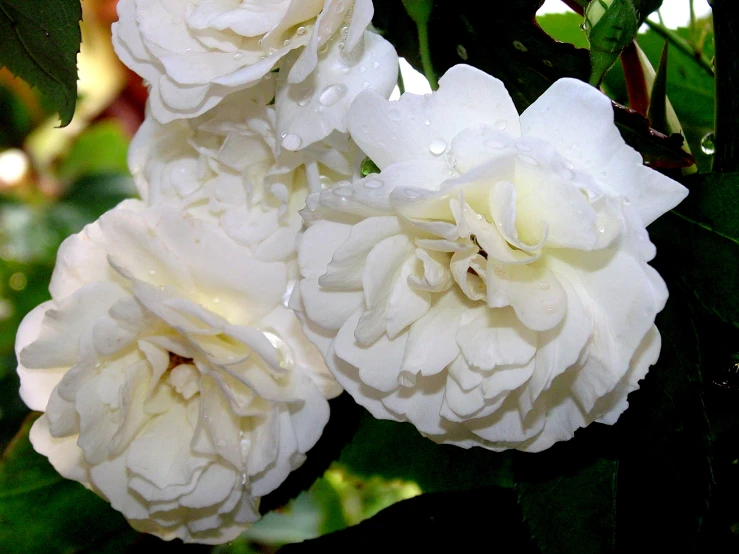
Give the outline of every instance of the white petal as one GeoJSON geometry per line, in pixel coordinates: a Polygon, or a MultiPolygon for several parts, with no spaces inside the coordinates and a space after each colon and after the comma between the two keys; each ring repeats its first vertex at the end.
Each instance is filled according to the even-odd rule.
{"type": "Polygon", "coordinates": [[[432,141],[440,146],[432,148],[441,154],[461,130],[486,123],[505,127],[507,132],[513,136],[520,136],[520,131],[517,113],[510,97],[500,81],[470,66],[458,65],[448,70],[439,82],[439,89],[431,95],[421,96],[405,93],[398,102],[388,102],[379,93],[365,92],[358,95],[349,112],[348,121],[349,132],[363,151],[382,169],[394,163],[414,159],[434,159],[435,154],[431,152],[432,141]],[[389,134],[398,136],[392,146],[384,141],[389,134]]]}

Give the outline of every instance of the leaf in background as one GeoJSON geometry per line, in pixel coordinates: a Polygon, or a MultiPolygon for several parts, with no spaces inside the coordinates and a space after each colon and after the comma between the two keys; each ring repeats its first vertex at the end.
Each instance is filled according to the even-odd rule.
{"type": "Polygon", "coordinates": [[[537,23],[547,34],[558,41],[572,44],[578,48],[589,49],[589,44],[585,34],[580,26],[583,22],[583,17],[573,12],[555,13],[537,16],[537,23]]]}
{"type": "Polygon", "coordinates": [[[709,174],[696,177],[690,187],[691,192],[687,199],[654,228],[665,236],[663,242],[666,256],[680,261],[679,265],[672,270],[678,273],[689,292],[693,293],[703,307],[723,321],[739,326],[739,217],[739,174],[709,174]]]}
{"type": "Polygon", "coordinates": [[[660,59],[659,65],[656,71],[655,78],[650,95],[650,101],[647,116],[650,121],[651,127],[662,132],[667,132],[667,109],[666,86],[668,59],[669,43],[665,42],[660,59]]]}
{"type": "Polygon", "coordinates": [[[38,89],[59,113],[62,127],[70,122],[74,113],[77,93],[77,74],[76,57],[82,40],[79,25],[82,15],[80,0],[49,0],[29,2],[22,0],[0,0],[0,64],[38,89]]]}
{"type": "MultiPolygon", "coordinates": [[[[127,163],[127,151],[130,140],[121,124],[115,120],[107,120],[92,125],[77,137],[61,164],[57,172],[58,177],[67,181],[73,181],[82,177],[88,177],[101,174],[107,174],[130,175],[127,163]]],[[[131,187],[128,194],[133,196],[136,192],[135,188],[131,187]]]]}
{"type": "Polygon", "coordinates": [[[613,451],[615,431],[595,423],[584,430],[579,430],[570,441],[559,443],[546,451],[517,458],[514,467],[516,490],[525,520],[537,545],[542,553],[562,554],[606,553],[615,551],[616,517],[616,491],[618,462],[613,451]]]}
{"type": "Polygon", "coordinates": [[[112,509],[106,502],[76,482],[63,479],[53,468],[45,458],[34,451],[28,439],[28,433],[37,416],[28,418],[15,438],[0,459],[0,541],[4,554],[25,554],[32,552],[69,553],[67,552],[98,554],[111,551],[104,547],[111,540],[117,545],[133,542],[138,534],[132,530],[121,514],[112,509]]]}
{"type": "Polygon", "coordinates": [[[704,404],[700,371],[701,361],[696,330],[685,298],[676,287],[671,287],[671,297],[664,311],[657,316],[656,324],[662,336],[662,346],[659,360],[641,383],[640,389],[629,397],[630,405],[617,424],[623,436],[623,446],[619,461],[618,484],[617,541],[619,552],[695,552],[703,521],[707,513],[713,481],[710,453],[710,432],[704,404]]]}
{"type": "Polygon", "coordinates": [[[358,431],[342,451],[338,461],[345,466],[354,474],[366,477],[377,475],[387,479],[400,479],[417,483],[424,492],[431,492],[466,489],[492,485],[504,487],[512,487],[510,470],[512,453],[497,453],[480,448],[464,449],[449,445],[439,445],[421,435],[411,424],[375,419],[365,411],[362,415],[358,431]]]}
{"type": "Polygon", "coordinates": [[[488,544],[487,551],[507,553],[531,554],[537,551],[530,545],[512,490],[493,487],[482,487],[476,490],[425,494],[390,506],[373,517],[353,527],[312,540],[283,547],[279,552],[286,554],[298,553],[355,552],[478,552],[481,544],[488,544]]]}

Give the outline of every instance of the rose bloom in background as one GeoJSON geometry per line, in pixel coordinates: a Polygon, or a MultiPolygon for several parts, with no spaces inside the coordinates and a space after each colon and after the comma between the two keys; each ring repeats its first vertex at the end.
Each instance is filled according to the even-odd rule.
{"type": "Polygon", "coordinates": [[[310,196],[303,214],[307,228],[299,242],[300,281],[291,303],[300,312],[305,330],[342,386],[377,418],[409,421],[435,442],[503,450],[539,451],[572,437],[576,429],[595,421],[613,424],[627,406],[627,397],[660,354],[660,336],[653,322],[668,297],[664,282],[647,263],[656,253],[644,227],[683,199],[688,192],[680,184],[642,165],[641,155],[625,144],[614,124],[610,100],[594,88],[574,79],[559,80],[519,117],[502,82],[470,66],[456,66],[449,70],[432,96],[403,95],[399,102],[389,102],[370,91],[357,97],[348,115],[351,137],[382,171],[310,196]]]}

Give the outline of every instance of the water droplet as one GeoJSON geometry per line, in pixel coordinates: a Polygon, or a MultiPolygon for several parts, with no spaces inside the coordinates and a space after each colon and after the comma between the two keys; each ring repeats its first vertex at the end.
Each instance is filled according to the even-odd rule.
{"type": "Polygon", "coordinates": [[[282,147],[288,150],[298,150],[302,144],[302,139],[298,135],[294,134],[285,134],[281,143],[282,147]]]}
{"type": "Polygon", "coordinates": [[[522,154],[518,154],[517,157],[522,162],[532,166],[538,166],[538,164],[537,160],[529,156],[522,154]]]}
{"type": "Polygon", "coordinates": [[[550,288],[550,284],[546,283],[540,283],[539,286],[540,289],[543,290],[547,290],[550,288]]]}
{"type": "Polygon", "coordinates": [[[546,60],[543,60],[543,64],[548,67],[553,67],[552,61],[544,59],[546,60]]]}
{"type": "Polygon", "coordinates": [[[334,190],[335,194],[341,197],[350,197],[354,195],[354,190],[349,186],[341,186],[334,190]]]}
{"type": "Polygon", "coordinates": [[[503,119],[499,119],[501,120],[497,120],[494,124],[495,127],[500,130],[504,130],[507,126],[507,120],[503,119]]]}
{"type": "Polygon", "coordinates": [[[393,121],[399,121],[401,117],[401,112],[398,108],[393,106],[393,107],[389,108],[388,111],[388,118],[393,121]]]}
{"type": "Polygon", "coordinates": [[[150,276],[154,276],[156,273],[156,271],[154,270],[149,270],[149,272],[148,272],[150,276]]]}
{"type": "Polygon", "coordinates": [[[365,81],[362,83],[362,87],[365,88],[369,87],[370,84],[369,81],[365,81]]]}
{"type": "Polygon", "coordinates": [[[287,47],[290,46],[291,42],[291,40],[289,39],[287,39],[283,41],[283,46],[287,47]]]}
{"type": "Polygon", "coordinates": [[[580,25],[580,29],[584,31],[587,30],[587,26],[588,28],[586,21],[583,21],[580,25]]]}
{"type": "Polygon", "coordinates": [[[703,136],[700,142],[700,146],[703,153],[707,155],[713,155],[715,151],[714,136],[713,132],[710,132],[703,136]]]}
{"type": "Polygon", "coordinates": [[[465,61],[468,59],[468,54],[465,47],[462,45],[458,45],[457,48],[457,53],[460,58],[465,61]]]}
{"type": "Polygon", "coordinates": [[[364,182],[364,186],[368,188],[373,189],[381,188],[383,185],[383,181],[379,179],[369,179],[364,182]]]}
{"type": "Polygon", "coordinates": [[[333,84],[325,87],[321,92],[319,98],[319,102],[324,106],[330,106],[334,105],[342,99],[347,94],[347,87],[342,84],[333,84]]]}
{"type": "Polygon", "coordinates": [[[297,35],[303,35],[307,32],[307,28],[304,26],[299,26],[296,31],[297,35]]]}
{"type": "Polygon", "coordinates": [[[365,73],[367,70],[366,66],[360,66],[360,73],[365,73]]]}
{"type": "Polygon", "coordinates": [[[440,155],[446,150],[447,146],[446,141],[442,138],[434,138],[429,144],[429,149],[433,155],[440,155]]]}
{"type": "Polygon", "coordinates": [[[419,191],[411,189],[405,189],[405,194],[407,197],[415,199],[415,198],[419,198],[423,195],[419,191]]]}
{"type": "Polygon", "coordinates": [[[27,278],[25,274],[21,272],[15,272],[9,279],[9,287],[15,291],[21,291],[26,288],[27,284],[27,278]]]}
{"type": "Polygon", "coordinates": [[[321,184],[321,188],[324,190],[331,188],[332,182],[332,181],[328,176],[324,175],[320,175],[319,178],[319,183],[321,184]]]}
{"type": "Polygon", "coordinates": [[[328,43],[324,43],[318,50],[319,54],[323,54],[327,52],[328,48],[328,43]]]}
{"type": "Polygon", "coordinates": [[[605,233],[606,231],[606,230],[605,226],[600,226],[598,230],[601,234],[605,233]]]}
{"type": "Polygon", "coordinates": [[[310,95],[306,95],[302,97],[301,97],[299,101],[298,100],[298,105],[302,107],[306,106],[310,101],[311,100],[311,96],[310,95]]]}
{"type": "Polygon", "coordinates": [[[424,123],[426,126],[430,126],[431,125],[431,121],[427,119],[424,123]]]}
{"type": "Polygon", "coordinates": [[[343,0],[339,1],[341,2],[338,2],[335,9],[336,13],[342,13],[345,9],[345,5],[343,0]]]}
{"type": "Polygon", "coordinates": [[[378,69],[380,67],[380,63],[378,61],[374,61],[372,65],[373,65],[373,69],[378,69]]]}
{"type": "Polygon", "coordinates": [[[216,297],[216,298],[213,299],[213,301],[215,304],[219,304],[221,300],[219,300],[221,299],[216,297]]]}
{"type": "Polygon", "coordinates": [[[341,70],[344,75],[349,74],[350,70],[350,68],[348,67],[343,67],[341,70]]]}
{"type": "Polygon", "coordinates": [[[233,59],[235,60],[239,60],[243,58],[244,56],[244,54],[242,53],[237,53],[233,55],[233,59]]]}
{"type": "Polygon", "coordinates": [[[527,52],[527,47],[521,42],[517,40],[514,40],[513,43],[514,48],[522,52],[527,52]]]}

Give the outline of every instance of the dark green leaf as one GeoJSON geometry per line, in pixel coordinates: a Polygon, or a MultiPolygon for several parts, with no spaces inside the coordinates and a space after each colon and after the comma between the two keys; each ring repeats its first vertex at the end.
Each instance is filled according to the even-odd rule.
{"type": "Polygon", "coordinates": [[[115,511],[104,501],[78,483],[63,479],[53,468],[45,458],[34,451],[28,438],[28,432],[37,415],[27,420],[0,460],[0,544],[5,554],[40,552],[56,553],[85,552],[94,553],[109,552],[104,545],[109,541],[114,541],[119,545],[132,542],[138,536],[129,526],[121,514],[115,511]]]}
{"type": "Polygon", "coordinates": [[[666,85],[669,43],[666,42],[661,55],[659,65],[656,71],[655,79],[651,90],[649,107],[647,115],[650,121],[651,127],[662,132],[669,132],[667,128],[666,103],[666,85]]]}
{"type": "Polygon", "coordinates": [[[630,406],[617,425],[624,436],[618,475],[617,545],[620,552],[651,551],[678,552],[694,552],[708,508],[713,479],[710,454],[710,432],[703,399],[698,340],[687,301],[676,287],[671,287],[671,297],[664,311],[657,316],[656,324],[663,338],[659,362],[651,368],[640,389],[629,397],[630,406]]]}
{"type": "Polygon", "coordinates": [[[377,552],[478,552],[481,545],[487,545],[482,551],[525,554],[536,552],[529,542],[513,492],[509,489],[482,487],[473,491],[425,494],[390,506],[373,517],[353,527],[312,540],[283,547],[280,553],[377,552]]]}
{"type": "Polygon", "coordinates": [[[515,466],[516,489],[526,522],[535,541],[543,553],[581,554],[614,552],[615,546],[616,524],[616,493],[618,462],[612,449],[614,430],[596,424],[584,430],[578,431],[571,441],[557,444],[547,451],[517,458],[515,466]]]}
{"type": "Polygon", "coordinates": [[[0,0],[0,64],[38,89],[59,113],[62,127],[71,121],[74,111],[77,92],[77,77],[76,56],[79,50],[81,39],[79,24],[82,16],[80,0],[49,0],[29,2],[22,0],[0,0]]]}
{"type": "Polygon", "coordinates": [[[438,445],[423,436],[410,424],[375,419],[366,411],[362,416],[358,431],[342,451],[339,462],[343,464],[354,474],[366,477],[378,475],[387,479],[400,479],[417,483],[424,492],[459,490],[491,485],[506,487],[512,486],[510,470],[512,453],[497,453],[480,448],[464,449],[449,445],[438,445]]]}

